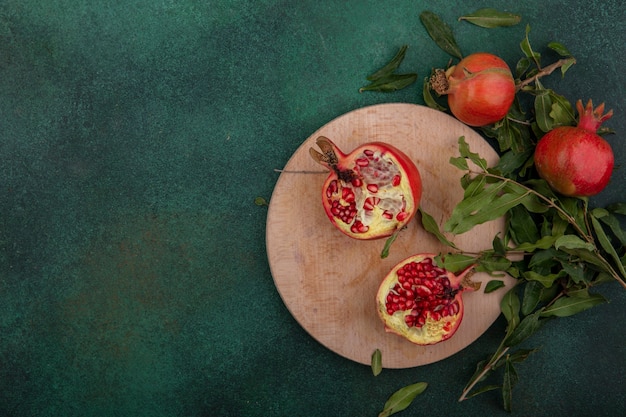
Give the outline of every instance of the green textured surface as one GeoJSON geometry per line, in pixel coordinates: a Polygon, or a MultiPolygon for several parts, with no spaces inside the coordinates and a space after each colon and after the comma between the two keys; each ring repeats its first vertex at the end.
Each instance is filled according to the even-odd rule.
{"type": "MultiPolygon", "coordinates": [[[[459,393],[479,360],[496,347],[505,326],[500,319],[477,342],[443,362],[413,369],[386,371],[374,379],[369,368],[339,357],[316,342],[290,316],[274,287],[264,248],[266,208],[253,205],[255,196],[270,197],[280,168],[314,130],[341,114],[366,105],[393,101],[422,103],[417,85],[394,94],[358,94],[366,76],[388,60],[402,43],[410,46],[403,68],[426,76],[431,67],[444,65],[449,58],[430,41],[418,20],[419,13],[427,8],[440,14],[454,29],[465,54],[482,49],[500,54],[512,65],[520,55],[518,45],[529,22],[532,42],[540,51],[552,39],[564,43],[579,60],[563,81],[556,75],[545,81],[572,100],[591,98],[614,109],[616,115],[607,125],[619,133],[610,137],[618,164],[609,188],[591,201],[596,206],[624,200],[626,146],[624,57],[626,9],[622,1],[497,1],[498,8],[523,14],[523,24],[491,31],[455,21],[461,15],[497,2],[416,1],[0,0],[0,416],[375,416],[393,391],[412,382],[427,381],[430,388],[403,415],[506,415],[496,391],[458,404],[459,393]]],[[[527,343],[543,349],[518,368],[521,379],[514,391],[514,416],[620,416],[626,408],[625,292],[616,284],[605,287],[611,303],[549,325],[527,343]]]]}

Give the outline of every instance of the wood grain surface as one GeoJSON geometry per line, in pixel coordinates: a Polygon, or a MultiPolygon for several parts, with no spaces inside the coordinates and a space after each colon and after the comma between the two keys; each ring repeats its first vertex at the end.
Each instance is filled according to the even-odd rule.
{"type": "MultiPolygon", "coordinates": [[[[323,135],[331,139],[346,153],[366,142],[381,141],[393,144],[413,159],[420,171],[423,183],[421,207],[441,224],[448,219],[454,206],[462,199],[463,191],[459,182],[463,172],[449,164],[450,157],[458,156],[458,137],[464,136],[473,152],[477,152],[492,165],[497,161],[497,154],[484,139],[470,128],[444,113],[413,104],[394,103],[370,106],[347,113],[333,120],[315,132],[297,149],[284,168],[273,192],[268,213],[266,239],[268,258],[275,285],[287,308],[298,322],[311,336],[336,353],[359,363],[369,364],[374,350],[378,348],[382,351],[383,366],[389,368],[407,368],[431,363],[445,358],[463,349],[484,333],[500,314],[499,303],[507,288],[513,284],[513,278],[503,277],[507,287],[486,295],[482,290],[491,278],[485,274],[474,274],[473,280],[482,282],[481,291],[465,293],[465,317],[456,334],[450,340],[431,346],[418,346],[384,330],[375,308],[375,295],[380,282],[395,264],[413,254],[427,252],[439,253],[451,250],[422,229],[419,214],[400,235],[391,248],[390,255],[382,260],[380,255],[386,240],[360,241],[349,238],[333,227],[322,209],[321,188],[327,173],[309,157],[309,147],[315,147],[316,137],[323,135]]],[[[489,248],[495,234],[504,231],[504,218],[477,227],[465,234],[449,237],[463,251],[476,251],[489,248]]]]}

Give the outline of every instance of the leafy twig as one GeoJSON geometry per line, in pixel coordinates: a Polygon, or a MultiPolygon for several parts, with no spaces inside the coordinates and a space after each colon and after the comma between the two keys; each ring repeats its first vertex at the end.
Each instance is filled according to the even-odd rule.
{"type": "Polygon", "coordinates": [[[536,81],[540,78],[549,75],[556,70],[562,67],[571,65],[576,62],[575,58],[571,57],[560,59],[552,64],[540,69],[536,74],[520,82],[516,86],[516,92],[521,90],[528,85],[536,81]]]}

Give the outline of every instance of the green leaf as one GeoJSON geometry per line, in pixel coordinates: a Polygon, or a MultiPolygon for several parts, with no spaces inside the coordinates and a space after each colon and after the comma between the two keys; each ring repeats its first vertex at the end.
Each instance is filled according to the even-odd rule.
{"type": "Polygon", "coordinates": [[[443,51],[456,58],[462,59],[463,57],[455,39],[451,28],[446,23],[442,21],[440,17],[434,13],[429,11],[425,11],[420,14],[420,19],[428,34],[443,51]]]}
{"type": "Polygon", "coordinates": [[[554,127],[554,122],[550,115],[552,108],[552,101],[549,92],[543,88],[539,80],[535,81],[539,93],[536,96],[534,102],[535,117],[538,126],[544,133],[549,131],[554,127]]]}
{"type": "Polygon", "coordinates": [[[626,270],[623,265],[620,258],[615,249],[611,243],[602,226],[595,216],[591,216],[592,225],[597,236],[599,242],[601,246],[613,259],[618,267],[619,272],[623,281],[626,281],[626,270]]]}
{"type": "Polygon", "coordinates": [[[515,72],[516,78],[520,79],[529,68],[531,66],[532,60],[527,57],[523,57],[517,62],[515,72]]]}
{"type": "Polygon", "coordinates": [[[404,88],[414,83],[417,78],[417,74],[413,73],[408,74],[392,74],[388,76],[378,79],[374,81],[368,85],[359,89],[359,92],[369,91],[386,92],[391,92],[399,90],[404,88]]]}
{"type": "Polygon", "coordinates": [[[563,96],[558,94],[551,90],[549,90],[549,94],[552,102],[552,106],[550,116],[554,121],[554,125],[559,125],[568,126],[576,124],[576,119],[573,108],[570,102],[563,96]]]}
{"type": "Polygon", "coordinates": [[[556,52],[561,56],[565,57],[572,56],[572,55],[569,51],[563,44],[556,42],[549,42],[547,46],[551,49],[556,52]]]}
{"type": "Polygon", "coordinates": [[[563,270],[570,278],[573,282],[577,283],[586,282],[585,275],[585,268],[582,264],[577,262],[573,262],[569,259],[565,259],[560,262],[561,266],[563,270]]]}
{"type": "Polygon", "coordinates": [[[510,210],[509,221],[509,230],[516,243],[529,242],[536,242],[540,237],[536,222],[527,210],[525,210],[523,206],[515,206],[510,210]]]}
{"type": "Polygon", "coordinates": [[[516,14],[506,12],[502,12],[492,8],[482,8],[470,14],[460,17],[458,21],[465,20],[478,26],[486,28],[491,28],[511,26],[518,24],[521,20],[521,16],[516,14]]]}
{"type": "Polygon", "coordinates": [[[520,363],[524,361],[533,353],[537,352],[539,350],[537,349],[520,349],[509,355],[507,355],[507,360],[508,360],[512,363],[520,363]]]}
{"type": "Polygon", "coordinates": [[[450,157],[449,162],[452,165],[461,170],[467,171],[469,168],[467,161],[464,157],[450,157]]]}
{"type": "Polygon", "coordinates": [[[448,109],[447,108],[438,103],[434,97],[431,92],[430,81],[430,77],[425,77],[423,85],[423,98],[426,105],[431,108],[444,112],[448,109]]]}
{"type": "Polygon", "coordinates": [[[366,78],[369,81],[375,81],[380,79],[385,78],[392,74],[400,65],[404,59],[408,46],[409,45],[403,45],[392,59],[384,66],[377,71],[366,78]]]}
{"type": "Polygon", "coordinates": [[[517,372],[509,358],[507,358],[504,370],[504,377],[502,391],[504,409],[509,412],[513,411],[512,410],[512,392],[513,388],[517,383],[519,378],[517,372]]]}
{"type": "Polygon", "coordinates": [[[535,281],[539,282],[546,288],[550,288],[554,283],[557,279],[561,278],[567,274],[562,270],[556,273],[545,275],[540,274],[534,271],[528,271],[524,272],[523,276],[530,281],[535,281]]]}
{"type": "Polygon", "coordinates": [[[458,138],[459,150],[461,156],[468,159],[474,163],[478,167],[484,171],[487,171],[488,167],[487,161],[483,158],[477,153],[471,152],[469,145],[466,141],[464,135],[458,138]]]}
{"type": "Polygon", "coordinates": [[[467,399],[471,398],[484,393],[487,392],[499,389],[502,387],[499,385],[486,385],[474,391],[473,392],[465,397],[467,399]]]}
{"type": "Polygon", "coordinates": [[[615,203],[606,207],[607,210],[616,214],[626,215],[626,203],[615,203]]]}
{"type": "Polygon", "coordinates": [[[507,258],[505,256],[496,254],[490,251],[483,251],[482,255],[478,259],[478,266],[476,267],[476,271],[481,272],[486,272],[493,275],[497,272],[507,271],[511,265],[511,261],[507,258]]]}
{"type": "Polygon", "coordinates": [[[525,56],[533,60],[537,63],[539,63],[540,55],[538,52],[533,51],[529,41],[530,25],[526,25],[526,30],[525,37],[520,44],[520,47],[525,56]]]}
{"type": "Polygon", "coordinates": [[[532,252],[538,249],[545,249],[549,248],[554,245],[554,243],[560,238],[557,236],[547,235],[535,242],[522,243],[515,248],[520,251],[527,252],[532,252]]]}
{"type": "MultiPolygon", "coordinates": [[[[467,183],[465,187],[464,198],[469,198],[474,196],[478,194],[483,191],[487,181],[485,175],[477,175],[467,183]]],[[[463,161],[467,161],[464,158],[463,161]]]]}
{"type": "Polygon", "coordinates": [[[517,292],[517,288],[513,287],[504,295],[501,301],[500,306],[502,312],[508,323],[507,332],[508,333],[514,329],[519,322],[520,301],[517,292]]]}
{"type": "Polygon", "coordinates": [[[428,384],[424,382],[420,382],[404,387],[392,394],[385,404],[383,409],[377,417],[387,417],[405,409],[412,403],[416,396],[424,392],[428,384]]]}
{"type": "Polygon", "coordinates": [[[397,229],[386,241],[383,249],[380,256],[382,260],[383,259],[387,258],[389,254],[391,246],[395,241],[398,237],[399,233],[402,229],[397,229]]]}
{"type": "Polygon", "coordinates": [[[606,209],[594,209],[591,213],[603,223],[607,225],[611,231],[619,240],[622,246],[626,246],[626,234],[621,228],[621,224],[619,221],[619,219],[606,209]]]}
{"type": "Polygon", "coordinates": [[[531,313],[537,306],[541,298],[542,292],[545,290],[543,284],[537,281],[529,281],[525,286],[522,300],[521,309],[522,314],[527,315],[531,313]]]}
{"type": "Polygon", "coordinates": [[[544,309],[540,316],[547,317],[553,316],[560,317],[567,317],[578,313],[588,309],[596,305],[608,302],[601,294],[590,294],[588,298],[572,297],[562,297],[558,299],[550,306],[544,309]]]}
{"type": "Polygon", "coordinates": [[[435,220],[431,215],[424,211],[422,207],[419,207],[418,209],[421,215],[422,225],[426,231],[434,235],[439,241],[445,245],[453,248],[458,249],[455,244],[446,238],[440,230],[439,226],[435,220]]]}
{"type": "Polygon", "coordinates": [[[378,376],[382,371],[382,354],[380,350],[376,349],[373,353],[371,359],[371,369],[374,376],[378,376]]]}
{"type": "Polygon", "coordinates": [[[589,251],[593,251],[596,247],[591,243],[587,242],[583,240],[577,235],[563,235],[558,238],[553,246],[558,250],[562,249],[583,249],[589,251]]]}
{"type": "Polygon", "coordinates": [[[444,230],[456,234],[464,233],[470,230],[475,226],[504,216],[512,207],[521,204],[528,192],[520,195],[512,192],[503,193],[503,190],[509,185],[505,182],[501,181],[496,183],[488,185],[482,192],[468,198],[463,199],[453,210],[452,214],[444,226],[444,230]]]}
{"type": "Polygon", "coordinates": [[[447,270],[455,273],[466,269],[472,265],[476,263],[476,259],[472,256],[461,254],[454,254],[450,253],[445,255],[438,255],[435,257],[437,265],[447,270]]]}
{"type": "Polygon", "coordinates": [[[484,293],[490,293],[496,291],[496,290],[505,286],[504,282],[501,280],[490,280],[487,284],[484,290],[484,293]]]}
{"type": "Polygon", "coordinates": [[[538,309],[538,311],[525,317],[510,335],[506,337],[503,343],[506,346],[512,347],[519,344],[531,336],[536,331],[540,328],[543,323],[540,320],[540,315],[542,311],[538,309]]]}
{"type": "Polygon", "coordinates": [[[269,204],[265,198],[259,196],[254,199],[254,204],[258,206],[269,206],[269,204]]]}
{"type": "Polygon", "coordinates": [[[570,67],[576,63],[576,60],[573,58],[568,58],[566,63],[561,66],[561,73],[563,77],[567,71],[570,67]]]}
{"type": "Polygon", "coordinates": [[[510,151],[506,152],[501,156],[496,168],[501,171],[504,175],[511,174],[518,170],[532,157],[534,149],[527,149],[522,152],[510,151]]]}

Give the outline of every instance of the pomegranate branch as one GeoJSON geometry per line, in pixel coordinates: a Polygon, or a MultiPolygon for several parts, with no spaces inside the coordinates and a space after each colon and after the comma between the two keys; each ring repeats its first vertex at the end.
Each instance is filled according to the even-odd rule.
{"type": "Polygon", "coordinates": [[[540,68],[538,73],[533,76],[526,79],[522,81],[516,85],[516,91],[519,91],[526,86],[536,81],[540,78],[549,75],[557,69],[562,67],[566,65],[571,65],[577,63],[574,57],[570,57],[568,58],[563,58],[544,68],[540,68]]]}
{"type": "Polygon", "coordinates": [[[469,174],[482,175],[486,177],[490,177],[501,181],[510,183],[520,187],[544,201],[548,206],[558,211],[558,212],[575,230],[586,242],[591,244],[595,247],[594,254],[605,267],[612,277],[618,281],[626,289],[626,282],[613,267],[609,261],[603,256],[597,248],[594,237],[590,234],[584,231],[572,216],[566,211],[558,205],[551,199],[532,189],[518,182],[506,177],[484,171],[480,172],[472,171],[470,169],[469,174]]]}
{"type": "Polygon", "coordinates": [[[468,395],[473,389],[494,367],[498,362],[508,351],[511,347],[506,347],[500,352],[496,352],[490,360],[483,368],[481,372],[472,379],[472,380],[464,389],[461,396],[458,401],[461,402],[468,399],[468,395]]]}

